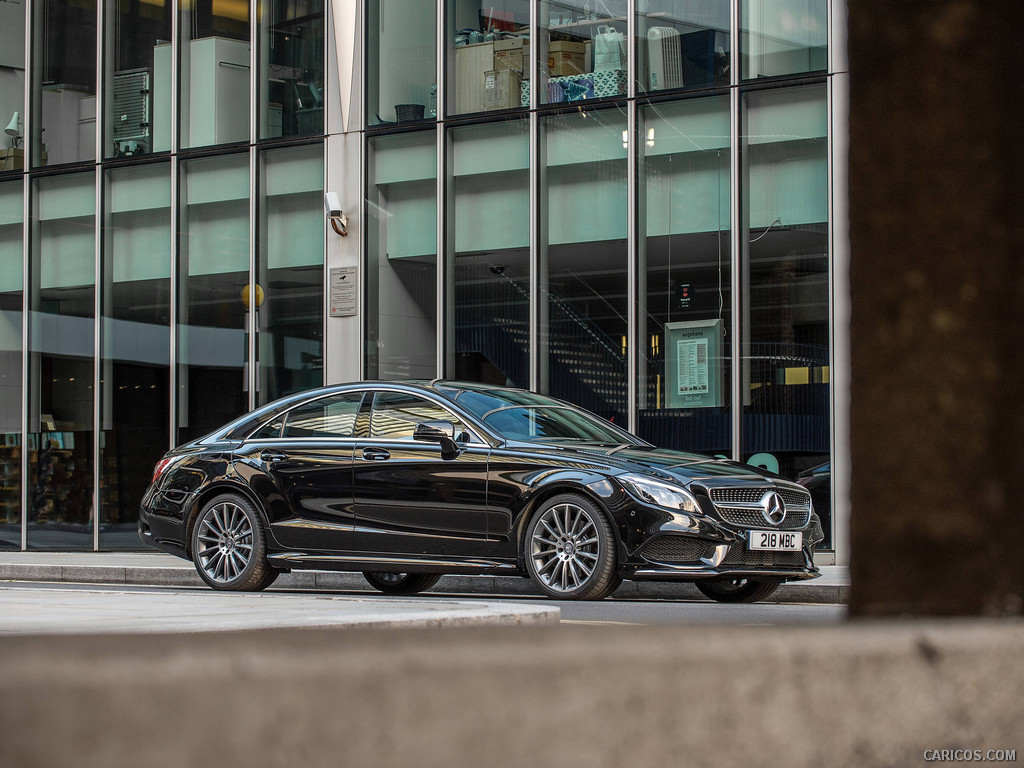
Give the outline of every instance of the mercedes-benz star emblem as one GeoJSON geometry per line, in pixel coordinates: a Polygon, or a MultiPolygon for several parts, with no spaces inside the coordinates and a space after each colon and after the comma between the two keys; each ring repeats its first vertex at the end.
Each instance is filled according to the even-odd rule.
{"type": "Polygon", "coordinates": [[[784,501],[780,494],[774,491],[768,491],[762,497],[760,501],[761,510],[762,514],[766,521],[773,525],[778,525],[782,523],[786,515],[786,509],[784,501]]]}

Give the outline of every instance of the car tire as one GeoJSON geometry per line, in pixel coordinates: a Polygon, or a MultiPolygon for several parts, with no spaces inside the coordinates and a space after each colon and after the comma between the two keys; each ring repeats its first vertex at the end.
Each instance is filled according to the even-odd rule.
{"type": "Polygon", "coordinates": [[[413,595],[427,590],[434,586],[443,576],[439,574],[418,574],[394,572],[367,571],[362,573],[367,582],[376,589],[386,594],[401,595],[413,595]]]}
{"type": "Polygon", "coordinates": [[[236,591],[260,591],[271,585],[281,573],[269,565],[266,555],[266,538],[261,520],[252,504],[242,496],[223,493],[207,502],[200,512],[193,527],[191,538],[192,558],[198,573],[205,583],[217,590],[236,591]]]}
{"type": "Polygon", "coordinates": [[[749,579],[724,580],[697,581],[696,586],[704,595],[713,600],[725,603],[751,603],[766,599],[778,589],[781,583],[772,581],[761,581],[749,579]]]}
{"type": "Polygon", "coordinates": [[[589,499],[573,494],[564,494],[550,499],[534,514],[526,532],[524,555],[529,576],[548,597],[565,600],[600,600],[612,593],[622,582],[616,571],[617,559],[614,533],[606,516],[589,499]]]}

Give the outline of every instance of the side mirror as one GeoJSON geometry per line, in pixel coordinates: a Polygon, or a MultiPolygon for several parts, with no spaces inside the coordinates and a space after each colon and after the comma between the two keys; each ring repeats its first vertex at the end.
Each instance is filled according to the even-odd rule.
{"type": "Polygon", "coordinates": [[[452,422],[443,420],[430,421],[418,423],[415,428],[413,436],[414,440],[439,443],[441,447],[441,458],[446,461],[455,458],[462,452],[455,441],[455,426],[452,422]]]}

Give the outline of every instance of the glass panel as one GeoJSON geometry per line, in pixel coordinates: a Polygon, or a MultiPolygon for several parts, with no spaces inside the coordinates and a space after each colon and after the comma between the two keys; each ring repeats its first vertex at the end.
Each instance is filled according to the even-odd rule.
{"type": "Polygon", "coordinates": [[[436,86],[436,0],[405,0],[399,3],[382,0],[368,0],[366,4],[367,15],[367,122],[372,125],[414,121],[424,119],[433,120],[437,115],[436,86]]]}
{"type": "Polygon", "coordinates": [[[730,0],[707,0],[698,3],[691,0],[649,0],[638,4],[641,9],[637,18],[637,93],[697,87],[729,83],[730,21],[730,0]]]}
{"type": "Polygon", "coordinates": [[[175,442],[180,443],[205,435],[247,410],[247,381],[246,358],[248,350],[245,297],[249,282],[249,156],[244,154],[189,161],[184,163],[181,184],[179,267],[178,392],[178,433],[175,442]]]}
{"type": "Polygon", "coordinates": [[[139,501],[147,488],[155,464],[170,446],[169,418],[171,229],[171,181],[169,164],[161,164],[108,171],[104,210],[101,373],[101,442],[100,453],[101,515],[100,541],[102,549],[139,549],[137,526],[139,501]]]}
{"type": "Polygon", "coordinates": [[[454,204],[448,222],[454,229],[455,365],[448,373],[458,379],[521,387],[529,387],[530,196],[529,191],[529,122],[523,119],[452,130],[454,189],[454,204]]]}
{"type": "Polygon", "coordinates": [[[447,57],[446,62],[448,89],[447,114],[462,114],[524,107],[524,76],[528,79],[530,0],[449,0],[447,4],[447,57]]]}
{"type": "Polygon", "coordinates": [[[288,412],[284,426],[283,438],[297,438],[314,437],[319,438],[352,437],[356,418],[362,399],[362,393],[354,393],[320,399],[300,406],[288,412]]]}
{"type": "MultiPolygon", "coordinates": [[[[372,415],[370,436],[372,439],[405,440],[412,441],[415,427],[418,423],[438,420],[455,421],[454,414],[439,406],[417,397],[400,393],[380,393],[376,397],[372,415]]],[[[456,435],[462,431],[462,422],[456,422],[456,435]]]]}
{"type": "Polygon", "coordinates": [[[171,98],[170,79],[170,45],[173,21],[171,3],[148,0],[120,0],[105,4],[105,23],[106,45],[103,82],[105,102],[103,153],[105,157],[135,156],[170,149],[171,98]]]}
{"type": "Polygon", "coordinates": [[[572,112],[544,119],[544,134],[547,156],[546,179],[542,179],[546,225],[541,242],[541,390],[579,405],[621,425],[626,425],[627,391],[627,344],[628,285],[627,214],[626,118],[623,110],[572,112]]]}
{"type": "Polygon", "coordinates": [[[19,180],[0,184],[0,549],[21,549],[21,434],[22,368],[23,226],[23,183],[19,180]]]}
{"type": "MultiPolygon", "coordinates": [[[[250,86],[250,48],[249,3],[236,0],[188,0],[180,5],[181,57],[179,85],[180,143],[182,147],[196,147],[244,141],[249,140],[250,86]]],[[[160,89],[163,82],[170,83],[170,56],[168,52],[158,52],[156,79],[160,89]]]]}
{"type": "Polygon", "coordinates": [[[260,0],[259,26],[260,96],[259,137],[263,139],[324,134],[324,0],[287,0],[283,2],[260,0]]]}
{"type": "MultiPolygon", "coordinates": [[[[827,115],[825,86],[748,93],[745,102],[743,142],[747,196],[747,237],[744,246],[744,327],[742,339],[743,425],[742,457],[792,477],[829,459],[829,329],[827,175],[827,115]]],[[[830,508],[818,506],[826,532],[830,529],[830,508]]]]}
{"type": "Polygon", "coordinates": [[[31,244],[30,332],[29,481],[28,541],[30,548],[93,549],[91,510],[93,506],[93,422],[95,235],[95,183],[93,173],[37,179],[35,186],[31,244]]]}
{"type": "Polygon", "coordinates": [[[714,98],[644,106],[641,110],[641,226],[639,340],[639,434],[657,445],[679,449],[730,455],[732,442],[730,394],[731,370],[730,342],[731,336],[730,182],[729,97],[714,98]]]}
{"type": "Polygon", "coordinates": [[[538,18],[540,42],[546,49],[546,57],[542,54],[537,73],[542,87],[538,95],[538,103],[557,103],[625,96],[628,90],[627,27],[628,1],[621,0],[541,0],[538,18]]]}
{"type": "Polygon", "coordinates": [[[323,200],[323,145],[311,146],[263,152],[260,202],[258,278],[255,307],[259,332],[259,400],[261,404],[291,393],[319,386],[323,383],[323,282],[324,258],[323,200]]]}
{"type": "Polygon", "coordinates": [[[437,371],[437,296],[436,133],[431,131],[370,139],[368,146],[366,310],[366,377],[371,379],[434,378],[437,371]]]}
{"type": "Polygon", "coordinates": [[[741,72],[743,80],[824,70],[827,66],[827,51],[828,29],[827,14],[828,0],[741,0],[740,38],[741,72]]]}
{"type": "Polygon", "coordinates": [[[21,170],[25,167],[23,133],[24,128],[25,68],[25,2],[5,2],[0,4],[0,127],[5,130],[0,136],[0,173],[21,170]]]}
{"type": "Polygon", "coordinates": [[[95,160],[96,140],[96,60],[97,6],[95,0],[41,0],[34,5],[32,56],[34,64],[32,139],[32,163],[34,167],[95,160]]]}

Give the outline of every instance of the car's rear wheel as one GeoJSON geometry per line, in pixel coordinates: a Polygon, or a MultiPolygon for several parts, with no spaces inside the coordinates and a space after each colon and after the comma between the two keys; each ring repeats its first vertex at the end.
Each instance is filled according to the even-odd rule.
{"type": "Polygon", "coordinates": [[[202,580],[215,589],[235,591],[258,591],[266,588],[276,580],[280,572],[270,566],[266,557],[266,541],[261,521],[251,503],[243,497],[232,494],[224,494],[211,499],[200,512],[192,532],[191,550],[194,564],[202,580]]]}
{"type": "Polygon", "coordinates": [[[570,600],[600,600],[612,593],[622,583],[616,572],[615,538],[610,524],[604,514],[589,500],[577,495],[561,495],[548,500],[534,515],[527,530],[525,559],[529,575],[543,592],[552,598],[570,600]]]}
{"type": "Polygon", "coordinates": [[[443,575],[437,574],[418,574],[395,572],[363,572],[364,577],[370,585],[382,592],[389,594],[402,595],[410,595],[425,591],[436,585],[443,575]]]}
{"type": "Polygon", "coordinates": [[[696,582],[697,588],[706,596],[715,601],[729,603],[751,603],[766,599],[776,591],[780,585],[778,582],[749,579],[736,579],[732,580],[722,580],[700,581],[696,582]]]}

